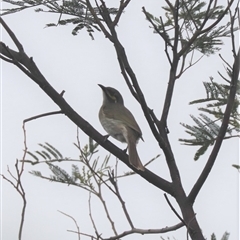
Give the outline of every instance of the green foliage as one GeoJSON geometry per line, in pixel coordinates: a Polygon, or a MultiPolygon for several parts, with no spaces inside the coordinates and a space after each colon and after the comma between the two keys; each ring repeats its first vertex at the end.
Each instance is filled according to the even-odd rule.
{"type": "MultiPolygon", "coordinates": [[[[46,142],[44,143],[46,144],[37,144],[43,149],[39,151],[38,150],[33,153],[29,151],[27,151],[27,154],[31,156],[37,162],[39,162],[39,157],[43,158],[45,160],[51,160],[52,158],[52,157],[58,160],[64,159],[61,153],[54,147],[50,144],[46,142]]],[[[34,163],[33,161],[32,163],[34,163]]]]}
{"type": "Polygon", "coordinates": [[[79,160],[75,160],[67,158],[63,158],[62,154],[54,147],[48,143],[38,145],[44,150],[38,150],[33,153],[28,151],[28,155],[32,157],[34,160],[33,162],[28,160],[25,162],[30,162],[33,164],[38,164],[43,163],[47,164],[49,168],[52,173],[49,177],[43,176],[41,172],[37,171],[29,172],[35,176],[55,182],[66,183],[64,184],[73,185],[79,187],[96,194],[95,190],[96,186],[103,183],[104,179],[108,178],[108,173],[111,169],[108,163],[109,163],[110,155],[107,155],[103,161],[101,162],[98,157],[92,160],[94,154],[98,152],[97,148],[98,144],[94,142],[90,137],[89,139],[89,143],[81,149],[79,145],[75,144],[75,145],[80,151],[79,160]],[[59,166],[52,163],[57,161],[60,162],[67,162],[74,161],[78,164],[72,164],[72,169],[70,174],[65,170],[59,166]]]}
{"type": "Polygon", "coordinates": [[[63,169],[58,166],[55,165],[50,163],[47,163],[49,167],[49,168],[52,172],[55,175],[51,175],[50,177],[52,181],[60,182],[65,183],[69,184],[67,185],[73,184],[73,186],[75,182],[71,176],[63,169]]]}
{"type": "MultiPolygon", "coordinates": [[[[154,24],[154,32],[158,33],[162,36],[167,40],[168,45],[174,45],[175,37],[175,30],[178,29],[179,39],[182,48],[187,45],[189,41],[194,35],[198,31],[202,30],[207,20],[215,20],[219,18],[219,16],[223,14],[224,8],[223,6],[210,5],[210,9],[205,1],[194,0],[182,1],[180,0],[178,8],[179,9],[178,16],[176,14],[175,6],[166,6],[162,8],[165,10],[165,20],[161,17],[154,17],[151,13],[147,12],[148,20],[154,24]]],[[[220,50],[220,47],[223,43],[221,38],[229,36],[229,27],[230,23],[223,26],[215,27],[208,31],[203,33],[191,44],[186,53],[192,52],[194,50],[198,51],[205,55],[209,55],[214,53],[220,50]]]]}
{"type": "Polygon", "coordinates": [[[238,170],[240,173],[240,165],[235,164],[231,165],[238,170]]]}
{"type": "MultiPolygon", "coordinates": [[[[221,240],[228,240],[230,235],[230,233],[226,232],[225,232],[222,237],[221,240]]],[[[211,235],[211,240],[217,240],[217,239],[214,233],[211,235]]]]}
{"type": "MultiPolygon", "coordinates": [[[[2,1],[13,5],[17,7],[6,9],[2,9],[1,15],[5,15],[15,13],[30,8],[34,8],[35,12],[55,13],[59,14],[59,20],[55,23],[50,23],[46,24],[46,27],[51,27],[55,26],[55,27],[59,25],[62,26],[69,24],[73,24],[74,26],[72,33],[73,35],[77,35],[79,31],[85,28],[92,39],[94,39],[93,34],[94,30],[100,31],[100,29],[97,25],[92,15],[87,6],[86,2],[77,0],[54,1],[36,0],[4,0],[2,1]]],[[[108,10],[110,14],[117,14],[117,8],[109,8],[108,10]]],[[[93,8],[95,14],[101,18],[98,8],[93,8]]]]}
{"type": "Polygon", "coordinates": [[[215,235],[214,232],[211,236],[211,240],[217,240],[215,235]]]}
{"type": "MultiPolygon", "coordinates": [[[[203,82],[206,92],[206,98],[200,99],[190,102],[192,104],[207,103],[205,107],[197,108],[203,113],[199,114],[199,118],[191,115],[191,117],[196,125],[190,125],[182,123],[180,124],[186,128],[186,132],[193,138],[189,139],[179,139],[183,144],[193,146],[200,146],[195,155],[193,160],[198,160],[200,156],[205,153],[209,146],[213,145],[218,135],[221,123],[224,116],[224,109],[227,103],[229,91],[231,86],[230,81],[225,78],[220,74],[227,84],[220,84],[215,82],[211,77],[209,82],[203,82]]],[[[239,82],[238,80],[237,93],[235,99],[233,108],[231,112],[229,123],[225,138],[226,139],[234,137],[238,137],[238,135],[233,135],[234,133],[238,134],[240,130],[239,126],[240,116],[238,111],[239,103],[239,82]]],[[[227,73],[229,78],[231,78],[232,73],[231,69],[227,69],[227,73]]]]}

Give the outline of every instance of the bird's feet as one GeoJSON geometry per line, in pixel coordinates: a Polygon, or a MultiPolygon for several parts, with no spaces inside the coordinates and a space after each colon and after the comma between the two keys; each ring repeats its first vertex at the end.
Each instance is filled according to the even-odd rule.
{"type": "Polygon", "coordinates": [[[128,147],[127,147],[121,151],[123,151],[123,152],[127,153],[128,147]]]}
{"type": "Polygon", "coordinates": [[[110,135],[108,134],[102,137],[104,137],[104,142],[107,140],[110,135]]]}

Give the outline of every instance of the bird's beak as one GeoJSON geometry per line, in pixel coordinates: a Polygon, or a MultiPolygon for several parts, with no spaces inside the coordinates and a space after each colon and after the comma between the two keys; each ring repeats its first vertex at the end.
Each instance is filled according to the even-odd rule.
{"type": "Polygon", "coordinates": [[[106,87],[100,84],[97,85],[105,92],[106,87]]]}

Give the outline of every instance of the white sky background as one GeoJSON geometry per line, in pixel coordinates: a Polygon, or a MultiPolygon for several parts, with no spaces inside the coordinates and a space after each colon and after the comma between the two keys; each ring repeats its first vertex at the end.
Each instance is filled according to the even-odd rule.
{"type": "MultiPolygon", "coordinates": [[[[144,164],[159,153],[161,157],[149,166],[150,170],[162,177],[169,179],[169,175],[162,152],[154,140],[140,107],[131,95],[121,75],[113,46],[101,33],[94,33],[95,41],[92,41],[84,29],[76,36],[71,36],[72,25],[54,28],[44,28],[45,24],[57,21],[59,16],[55,14],[34,13],[32,9],[3,17],[23,45],[26,53],[33,58],[40,70],[53,87],[60,92],[65,89],[64,98],[78,113],[103,134],[105,134],[98,120],[98,112],[102,102],[102,93],[97,83],[117,88],[122,94],[125,100],[125,105],[132,111],[142,130],[145,142],[139,142],[138,149],[141,160],[144,164]]],[[[26,164],[23,182],[28,203],[23,233],[23,240],[77,239],[76,235],[66,230],[77,230],[72,220],[56,211],[62,211],[76,218],[82,232],[94,234],[88,215],[88,194],[79,188],[51,182],[30,175],[27,171],[36,170],[47,176],[51,173],[45,165],[33,166],[26,164]]],[[[136,74],[149,106],[160,116],[168,80],[169,65],[164,52],[164,44],[160,37],[153,33],[141,10],[142,6],[157,16],[162,14],[160,1],[144,1],[135,1],[131,2],[121,20],[117,29],[119,36],[126,50],[131,65],[136,74]]],[[[216,233],[218,240],[226,230],[230,233],[230,240],[239,239],[239,195],[239,173],[230,165],[238,163],[238,139],[232,139],[224,142],[213,170],[200,192],[194,205],[197,218],[205,236],[209,239],[212,232],[216,233]]],[[[24,147],[22,125],[24,119],[43,113],[59,110],[49,97],[30,79],[14,66],[3,61],[1,67],[2,154],[2,173],[7,176],[7,165],[13,173],[16,158],[21,159],[24,147]]],[[[202,82],[208,80],[210,76],[219,79],[217,70],[225,74],[222,62],[217,54],[210,57],[204,57],[199,63],[188,70],[177,82],[168,120],[169,136],[186,192],[189,193],[207,160],[210,150],[196,163],[193,159],[196,148],[179,145],[178,138],[188,138],[179,122],[192,124],[189,114],[197,114],[197,106],[188,106],[189,101],[206,96],[202,82]]],[[[178,220],[167,204],[161,191],[138,176],[134,176],[119,180],[120,191],[132,218],[136,228],[160,228],[177,224],[178,220]]],[[[76,126],[62,114],[31,121],[26,124],[28,150],[33,151],[40,149],[38,143],[48,142],[61,151],[65,157],[78,158],[79,153],[73,145],[76,140],[76,126]]],[[[2,181],[2,240],[17,239],[22,201],[19,195],[6,181],[2,181]]],[[[109,206],[119,233],[129,229],[120,205],[112,194],[106,191],[105,198],[109,206]]],[[[106,237],[113,235],[101,205],[93,198],[92,210],[99,231],[106,237]]],[[[221,54],[232,63],[230,39],[226,39],[221,54]]],[[[160,235],[164,237],[174,237],[179,240],[186,239],[186,229],[160,235]]],[[[159,239],[159,235],[131,235],[125,239],[159,239]]],[[[14,46],[2,29],[2,41],[12,48],[14,46]]],[[[88,137],[80,131],[82,147],[88,142],[88,137]]],[[[124,164],[119,162],[119,172],[125,172],[129,170],[124,164]]],[[[99,148],[100,162],[107,153],[104,149],[99,148]]],[[[71,172],[71,164],[60,164],[66,171],[71,172]]],[[[115,143],[122,148],[126,146],[111,139],[115,143]]],[[[111,156],[111,165],[115,164],[115,158],[111,156]]],[[[174,200],[170,197],[172,202],[180,212],[174,200]]]]}

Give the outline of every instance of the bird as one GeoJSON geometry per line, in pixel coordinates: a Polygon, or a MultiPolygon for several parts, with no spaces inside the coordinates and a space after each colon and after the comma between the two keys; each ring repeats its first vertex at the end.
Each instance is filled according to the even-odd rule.
{"type": "Polygon", "coordinates": [[[124,101],[122,96],[119,91],[111,87],[106,87],[100,84],[97,85],[102,89],[103,95],[103,102],[101,107],[99,111],[99,119],[101,124],[107,133],[112,137],[116,139],[121,142],[127,143],[128,147],[127,147],[129,155],[129,162],[132,166],[138,170],[145,171],[145,169],[139,157],[136,146],[140,137],[143,141],[141,130],[132,114],[124,105],[124,101]]]}

